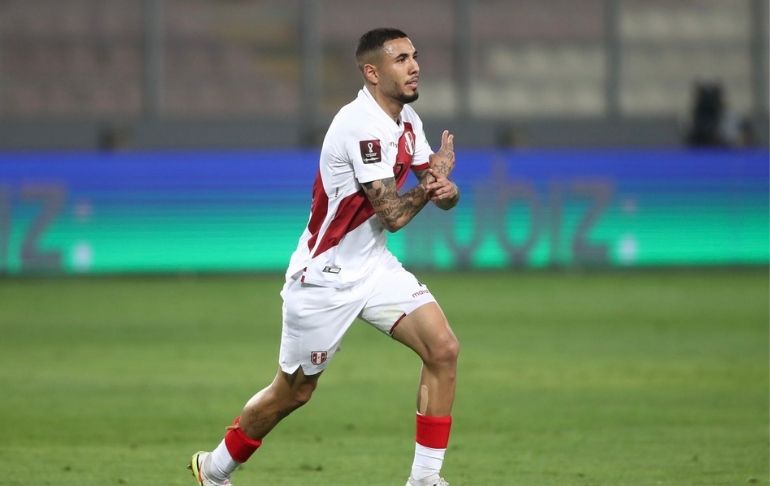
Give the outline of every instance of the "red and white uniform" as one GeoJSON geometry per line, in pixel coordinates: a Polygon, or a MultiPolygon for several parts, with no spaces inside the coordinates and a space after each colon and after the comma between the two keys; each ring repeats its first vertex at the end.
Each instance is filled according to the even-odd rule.
{"type": "Polygon", "coordinates": [[[323,143],[318,173],[315,180],[309,222],[290,261],[283,290],[283,325],[279,363],[284,372],[293,373],[300,365],[307,376],[323,371],[339,348],[342,338],[356,318],[362,319],[384,333],[391,333],[401,318],[419,307],[435,300],[429,290],[404,268],[386,247],[386,234],[361,186],[365,182],[394,177],[399,188],[405,183],[410,169],[426,169],[432,152],[424,134],[421,120],[410,106],[404,106],[398,123],[385,113],[365,87],[353,101],[341,109],[332,122],[323,143]]]}
{"type": "Polygon", "coordinates": [[[324,140],[320,157],[319,171],[314,182],[310,220],[289,263],[287,278],[302,272],[303,281],[311,284],[341,288],[352,285],[371,272],[387,251],[385,231],[361,187],[362,183],[394,176],[400,189],[405,182],[410,169],[426,169],[432,151],[425,137],[421,120],[409,105],[404,106],[398,124],[383,111],[366,88],[362,88],[356,99],[341,109],[332,122],[324,140]]]}

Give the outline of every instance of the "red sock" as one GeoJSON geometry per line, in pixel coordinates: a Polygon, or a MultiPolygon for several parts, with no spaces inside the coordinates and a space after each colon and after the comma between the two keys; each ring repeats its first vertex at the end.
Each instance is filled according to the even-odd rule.
{"type": "Polygon", "coordinates": [[[422,415],[418,413],[416,417],[416,442],[423,446],[435,449],[446,449],[448,444],[452,420],[451,416],[430,416],[422,415]]]}
{"type": "Polygon", "coordinates": [[[239,425],[240,417],[236,417],[232,426],[229,427],[225,435],[224,439],[227,449],[233,460],[239,463],[245,463],[250,457],[260,446],[263,441],[250,438],[246,433],[239,425]]]}

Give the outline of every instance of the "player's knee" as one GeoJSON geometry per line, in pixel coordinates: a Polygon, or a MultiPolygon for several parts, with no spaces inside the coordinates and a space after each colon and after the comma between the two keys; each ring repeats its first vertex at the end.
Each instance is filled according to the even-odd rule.
{"type": "Polygon", "coordinates": [[[315,389],[315,384],[306,383],[299,386],[293,390],[292,399],[294,408],[298,408],[304,405],[309,402],[315,389]]]}
{"type": "Polygon", "coordinates": [[[446,333],[429,346],[428,355],[428,361],[432,364],[436,365],[453,367],[456,365],[459,355],[460,347],[458,339],[451,333],[446,333]]]}

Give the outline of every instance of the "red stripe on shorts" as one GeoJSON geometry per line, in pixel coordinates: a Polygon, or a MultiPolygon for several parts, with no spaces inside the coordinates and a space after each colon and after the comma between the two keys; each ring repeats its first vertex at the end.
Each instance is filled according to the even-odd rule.
{"type": "Polygon", "coordinates": [[[391,327],[389,331],[389,334],[392,335],[394,331],[397,326],[406,315],[404,312],[398,319],[397,319],[391,327]]]}

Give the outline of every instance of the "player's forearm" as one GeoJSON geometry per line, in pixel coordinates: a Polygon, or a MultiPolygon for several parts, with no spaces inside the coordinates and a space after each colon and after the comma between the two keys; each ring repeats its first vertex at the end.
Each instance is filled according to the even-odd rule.
{"type": "Polygon", "coordinates": [[[395,232],[407,225],[425,206],[430,201],[430,197],[425,189],[420,185],[414,187],[391,202],[387,204],[377,213],[381,221],[388,231],[395,232]]]}
{"type": "Polygon", "coordinates": [[[387,230],[394,232],[400,229],[410,222],[415,215],[425,206],[430,199],[429,194],[422,185],[418,185],[401,195],[397,193],[394,179],[385,179],[363,184],[364,189],[380,221],[387,230]]]}

